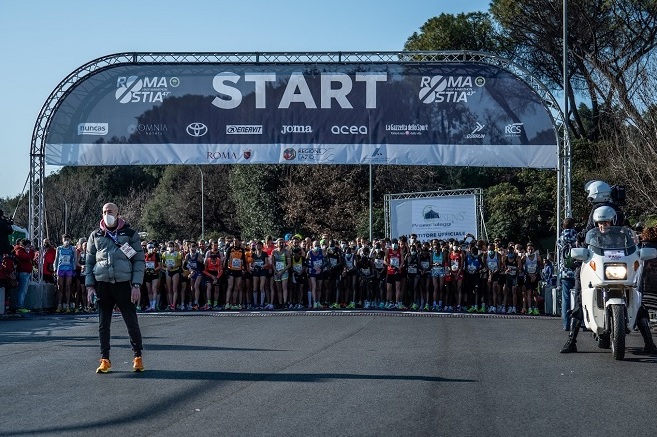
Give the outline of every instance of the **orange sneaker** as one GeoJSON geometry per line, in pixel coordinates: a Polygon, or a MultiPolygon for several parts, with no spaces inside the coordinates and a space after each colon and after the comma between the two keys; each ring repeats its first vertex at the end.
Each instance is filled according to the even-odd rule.
{"type": "Polygon", "coordinates": [[[145,370],[142,361],[142,357],[135,357],[133,360],[133,372],[141,372],[145,370]]]}
{"type": "Polygon", "coordinates": [[[100,366],[96,369],[96,373],[108,373],[111,369],[111,363],[109,359],[100,359],[100,366]]]}

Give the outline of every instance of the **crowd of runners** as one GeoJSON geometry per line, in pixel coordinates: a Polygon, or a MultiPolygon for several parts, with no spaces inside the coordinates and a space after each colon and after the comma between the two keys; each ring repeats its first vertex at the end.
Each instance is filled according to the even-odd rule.
{"type": "MultiPolygon", "coordinates": [[[[365,238],[342,240],[325,235],[313,240],[294,234],[275,239],[268,235],[262,240],[241,241],[237,238],[222,238],[206,241],[179,240],[166,242],[142,241],[145,254],[145,275],[139,311],[202,311],[364,309],[448,312],[515,313],[539,315],[538,289],[540,280],[551,281],[554,276],[552,262],[542,257],[530,241],[524,245],[511,242],[475,240],[471,234],[463,240],[442,240],[420,241],[414,236],[369,241],[365,238]]],[[[57,263],[45,277],[58,285],[56,312],[93,311],[93,302],[86,302],[83,279],[86,242],[82,238],[73,246],[67,234],[55,252],[57,263]],[[71,263],[62,270],[61,260],[71,263]]]]}

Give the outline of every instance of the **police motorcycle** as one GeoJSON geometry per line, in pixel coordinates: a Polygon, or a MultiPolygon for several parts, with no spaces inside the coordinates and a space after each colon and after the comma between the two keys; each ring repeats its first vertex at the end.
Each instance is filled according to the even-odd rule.
{"type": "Polygon", "coordinates": [[[585,240],[587,247],[571,248],[571,256],[575,259],[582,261],[580,273],[581,289],[581,301],[584,325],[594,334],[600,348],[611,348],[614,359],[623,361],[625,354],[625,336],[635,324],[637,312],[641,304],[641,294],[638,288],[644,261],[657,257],[657,248],[638,248],[638,239],[634,231],[627,227],[610,226],[611,220],[605,222],[598,217],[596,223],[603,222],[603,224],[592,229],[586,235],[585,240]]]}

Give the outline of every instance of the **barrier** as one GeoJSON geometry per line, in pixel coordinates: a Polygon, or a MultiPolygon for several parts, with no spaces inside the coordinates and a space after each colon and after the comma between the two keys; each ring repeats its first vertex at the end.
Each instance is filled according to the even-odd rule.
{"type": "MultiPolygon", "coordinates": [[[[24,307],[30,310],[35,310],[50,309],[55,307],[55,296],[56,290],[54,284],[39,283],[31,282],[28,286],[28,290],[25,298],[24,307]]],[[[12,305],[13,307],[18,300],[18,287],[9,290],[12,305]]]]}

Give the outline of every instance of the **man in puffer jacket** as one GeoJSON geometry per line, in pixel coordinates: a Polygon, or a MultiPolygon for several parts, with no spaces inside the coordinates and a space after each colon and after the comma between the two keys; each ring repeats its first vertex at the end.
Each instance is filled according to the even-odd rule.
{"type": "Polygon", "coordinates": [[[143,280],[145,267],[144,254],[138,233],[118,215],[118,207],[112,203],[108,203],[103,206],[101,219],[98,230],[92,232],[88,240],[85,268],[86,274],[85,283],[90,303],[96,295],[99,312],[99,333],[101,349],[101,358],[97,373],[108,373],[112,366],[109,358],[110,344],[110,329],[113,309],[116,304],[120,310],[127,327],[134,355],[133,371],[143,371],[142,356],[142,339],[135,304],[140,299],[140,287],[143,280]]]}

